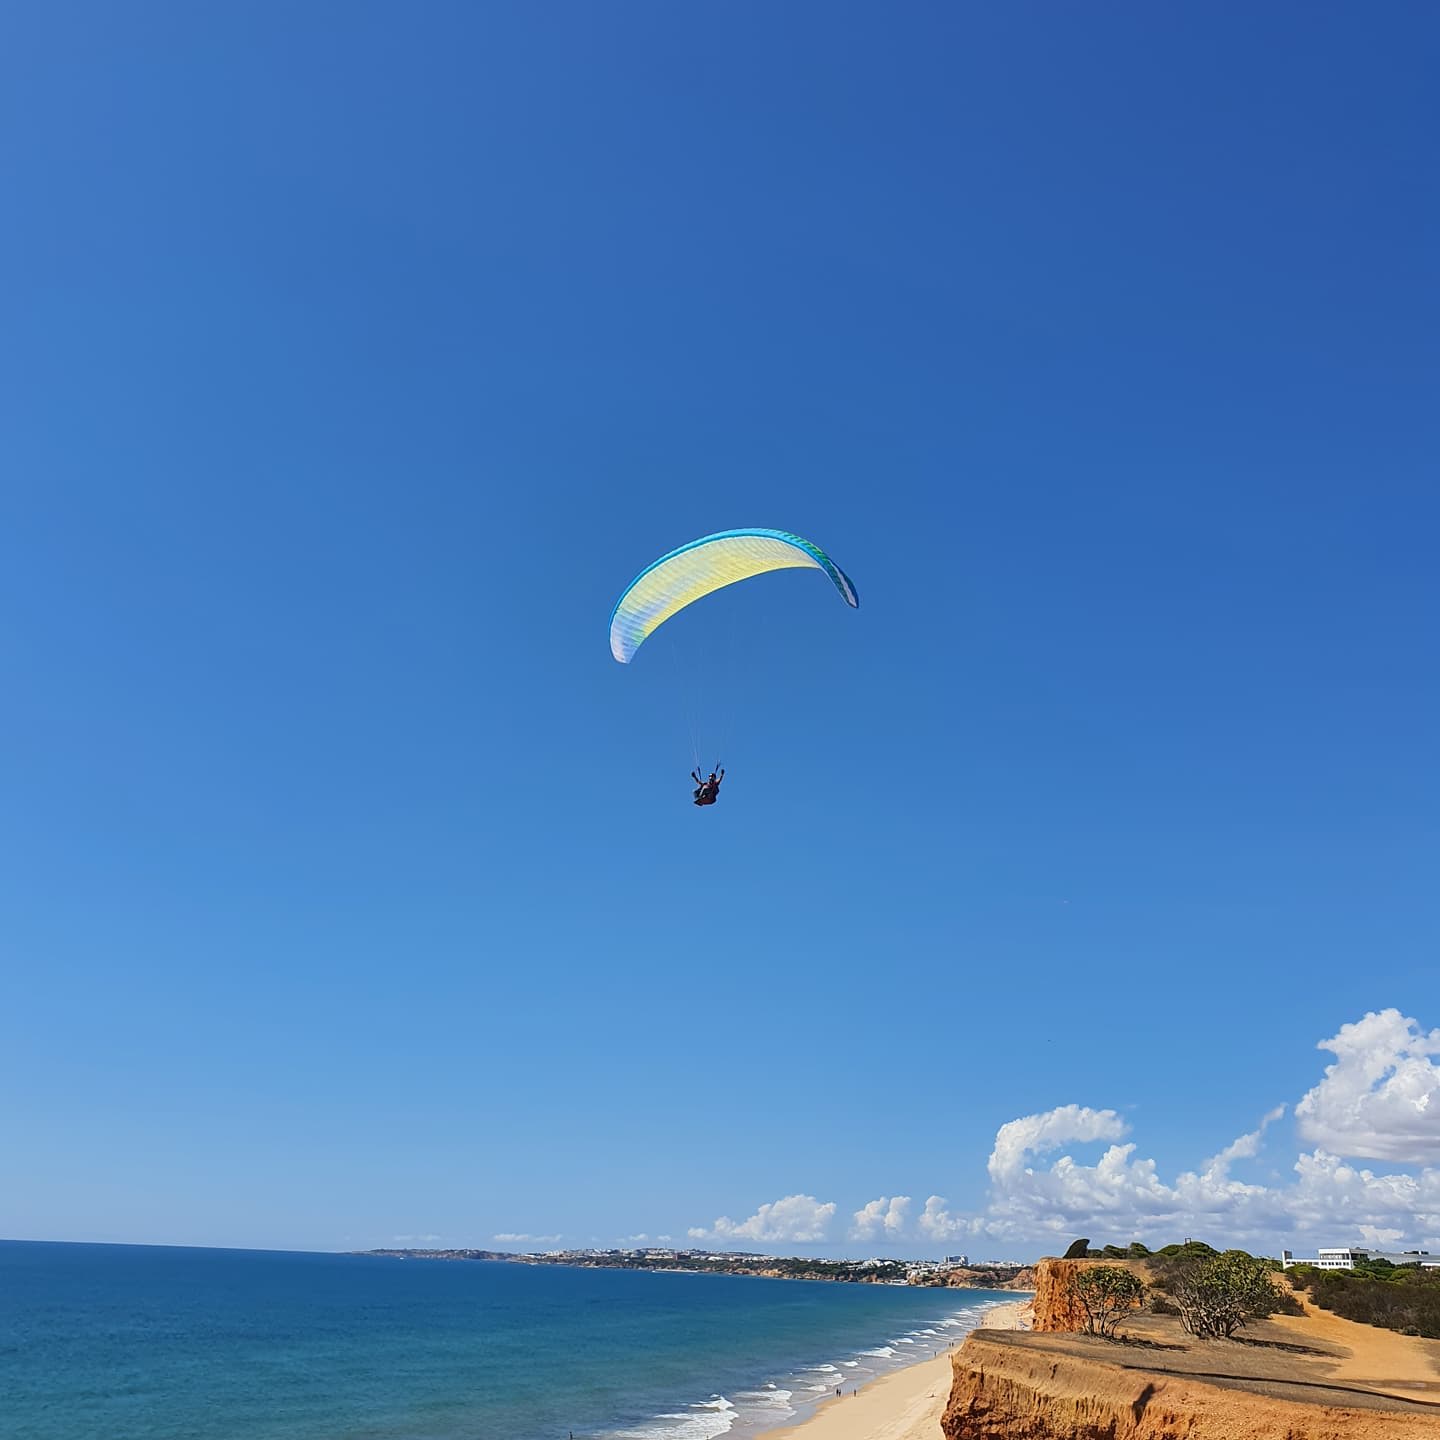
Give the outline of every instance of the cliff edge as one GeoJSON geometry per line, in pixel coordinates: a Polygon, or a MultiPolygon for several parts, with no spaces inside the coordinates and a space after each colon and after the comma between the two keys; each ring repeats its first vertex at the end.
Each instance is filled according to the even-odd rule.
{"type": "Polygon", "coordinates": [[[1169,1316],[1137,1315],[1127,1326],[1123,1344],[1077,1333],[1075,1277],[1086,1262],[1047,1260],[1038,1266],[1034,1332],[976,1330],[954,1356],[952,1393],[941,1423],[946,1440],[1258,1440],[1435,1440],[1440,1434],[1440,1342],[1412,1339],[1323,1316],[1289,1317],[1248,1326],[1245,1340],[1203,1341],[1187,1335],[1169,1316]]]}

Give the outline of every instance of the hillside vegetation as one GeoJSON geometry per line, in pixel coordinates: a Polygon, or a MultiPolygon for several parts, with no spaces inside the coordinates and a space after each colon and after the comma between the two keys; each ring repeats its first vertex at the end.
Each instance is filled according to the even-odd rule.
{"type": "Polygon", "coordinates": [[[1307,1290],[1316,1305],[1347,1319],[1430,1339],[1440,1339],[1440,1270],[1423,1270],[1417,1265],[1395,1266],[1383,1261],[1367,1262],[1352,1271],[1323,1271],[1307,1266],[1294,1266],[1288,1274],[1294,1286],[1307,1290]]]}

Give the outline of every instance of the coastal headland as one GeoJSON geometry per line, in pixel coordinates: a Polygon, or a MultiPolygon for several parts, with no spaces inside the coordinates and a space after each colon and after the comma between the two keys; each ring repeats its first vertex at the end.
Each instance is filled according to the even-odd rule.
{"type": "Polygon", "coordinates": [[[1323,1313],[1302,1298],[1298,1314],[1274,1316],[1247,1326],[1241,1339],[1196,1339],[1171,1314],[1137,1313],[1127,1318],[1115,1340],[1078,1332],[1076,1279],[1087,1261],[1045,1260],[1039,1263],[1033,1328],[1027,1333],[986,1328],[973,1332],[953,1354],[951,1384],[941,1420],[945,1440],[1245,1440],[1433,1440],[1440,1432],[1440,1342],[1399,1334],[1323,1313]]]}
{"type": "Polygon", "coordinates": [[[378,1249],[359,1252],[366,1255],[410,1260],[495,1261],[521,1264],[758,1276],[764,1278],[819,1280],[867,1284],[903,1284],[937,1287],[1028,1291],[1034,1289],[1034,1267],[1018,1263],[956,1264],[941,1261],[901,1260],[826,1260],[731,1251],[652,1249],[595,1249],[520,1253],[478,1249],[378,1249]]]}
{"type": "Polygon", "coordinates": [[[1318,1309],[1302,1295],[1295,1310],[1247,1325],[1243,1339],[1203,1340],[1187,1334],[1175,1316],[1137,1312],[1127,1318],[1116,1340],[1082,1333],[1076,1279],[1088,1261],[1044,1260],[1038,1266],[1034,1301],[994,1306],[964,1342],[949,1352],[878,1380],[856,1394],[828,1401],[802,1424],[775,1433],[774,1440],[1243,1440],[1431,1440],[1440,1435],[1440,1342],[1364,1325],[1318,1309]]]}

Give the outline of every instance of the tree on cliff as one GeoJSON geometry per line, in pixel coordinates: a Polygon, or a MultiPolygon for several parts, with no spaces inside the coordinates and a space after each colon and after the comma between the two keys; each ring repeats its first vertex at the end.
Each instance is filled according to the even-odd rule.
{"type": "Polygon", "coordinates": [[[1090,1244],[1089,1238],[1082,1238],[1074,1241],[1065,1252],[1063,1258],[1068,1260],[1075,1259],[1083,1259],[1087,1257],[1090,1244]]]}
{"type": "Polygon", "coordinates": [[[1205,1260],[1188,1270],[1175,1284],[1174,1295],[1186,1329],[1199,1337],[1230,1337],[1250,1320],[1270,1315],[1278,1308],[1279,1298],[1269,1265],[1241,1251],[1232,1250],[1205,1260]]]}
{"type": "Polygon", "coordinates": [[[1077,1294],[1086,1314],[1084,1332],[1113,1338],[1119,1319],[1140,1307],[1145,1298],[1147,1287],[1139,1277],[1127,1269],[1103,1265],[1080,1271],[1075,1280],[1077,1294]]]}

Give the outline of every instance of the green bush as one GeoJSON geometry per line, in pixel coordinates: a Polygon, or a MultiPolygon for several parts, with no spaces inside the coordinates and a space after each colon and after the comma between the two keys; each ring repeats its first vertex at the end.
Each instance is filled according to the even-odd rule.
{"type": "Polygon", "coordinates": [[[1120,1318],[1143,1305],[1147,1290],[1146,1284],[1131,1271],[1115,1266],[1101,1266],[1082,1271],[1076,1278],[1076,1290],[1086,1313],[1085,1333],[1113,1337],[1120,1318]]]}
{"type": "Polygon", "coordinates": [[[1266,1262],[1255,1258],[1242,1251],[1232,1250],[1205,1258],[1184,1268],[1175,1281],[1172,1291],[1186,1329],[1201,1338],[1229,1338],[1251,1320],[1268,1316],[1278,1308],[1280,1298],[1272,1272],[1266,1262]]]}
{"type": "Polygon", "coordinates": [[[1426,1271],[1414,1266],[1392,1267],[1386,1272],[1306,1270],[1298,1276],[1292,1271],[1292,1278],[1308,1288],[1316,1304],[1347,1319],[1433,1339],[1440,1339],[1440,1271],[1426,1271]]]}

